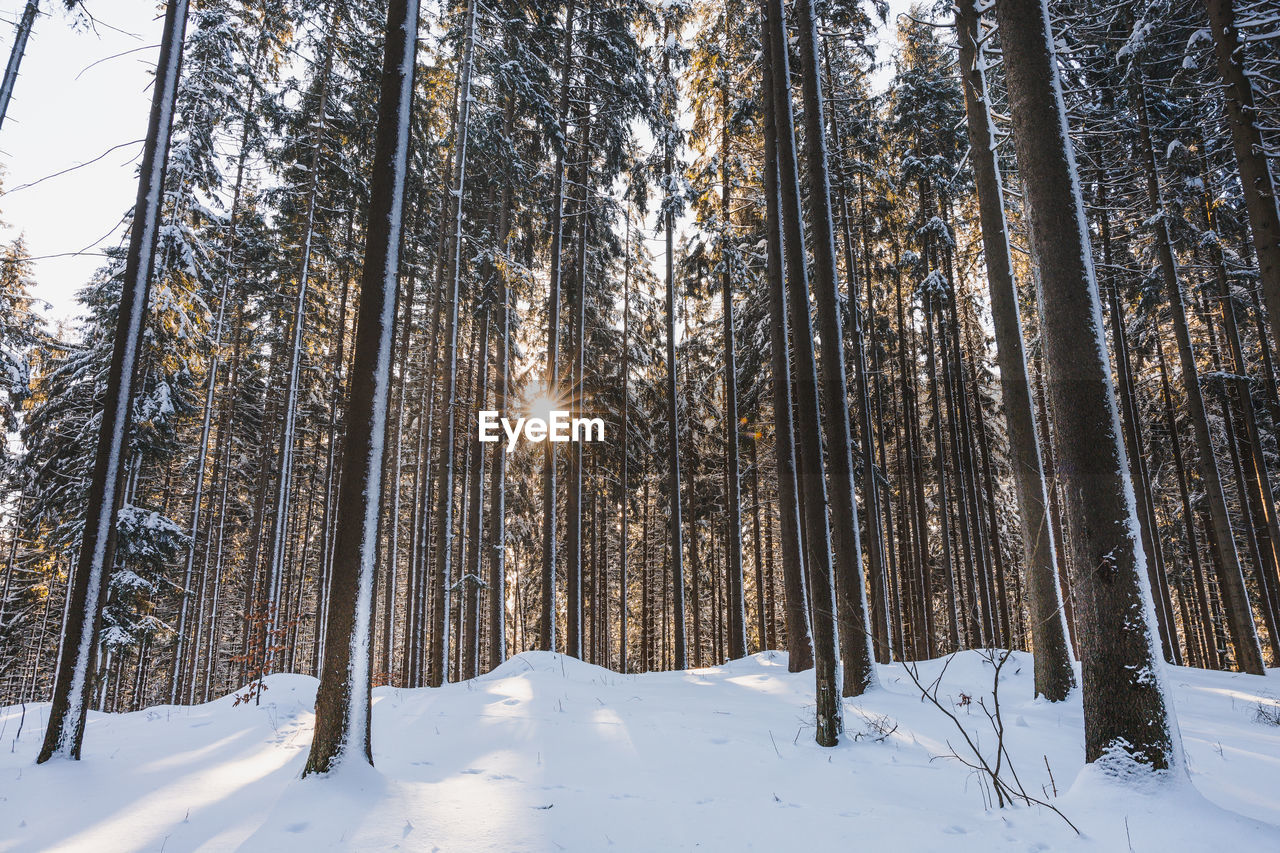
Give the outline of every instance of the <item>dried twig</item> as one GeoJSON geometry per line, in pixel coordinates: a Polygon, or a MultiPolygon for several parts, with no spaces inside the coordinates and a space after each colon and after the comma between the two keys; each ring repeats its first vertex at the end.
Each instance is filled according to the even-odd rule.
{"type": "Polygon", "coordinates": [[[1054,812],[1079,835],[1080,831],[1055,805],[1029,795],[1018,777],[1004,741],[1005,730],[999,703],[999,683],[1001,671],[1012,654],[1007,650],[999,653],[988,650],[986,659],[994,665],[993,685],[990,708],[983,697],[977,704],[984,713],[996,736],[996,748],[994,757],[986,756],[954,712],[939,699],[940,684],[955,654],[947,657],[936,679],[927,685],[921,681],[918,668],[914,662],[906,662],[904,669],[921,694],[923,700],[927,700],[952,721],[964,739],[969,757],[961,754],[947,741],[951,754],[936,757],[958,761],[976,773],[983,787],[984,800],[989,804],[993,794],[996,804],[1001,808],[1017,802],[1042,806],[1054,812]]]}

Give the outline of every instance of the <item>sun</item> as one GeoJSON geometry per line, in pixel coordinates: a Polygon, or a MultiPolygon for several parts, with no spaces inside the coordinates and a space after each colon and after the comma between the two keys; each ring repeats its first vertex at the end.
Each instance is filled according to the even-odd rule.
{"type": "Polygon", "coordinates": [[[552,411],[566,411],[571,407],[567,397],[561,390],[552,386],[542,386],[529,389],[522,401],[521,412],[525,417],[538,418],[550,422],[552,411]]]}

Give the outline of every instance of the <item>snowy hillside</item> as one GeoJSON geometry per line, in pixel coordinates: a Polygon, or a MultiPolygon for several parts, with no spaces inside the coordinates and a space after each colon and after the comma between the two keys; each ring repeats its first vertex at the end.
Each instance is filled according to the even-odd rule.
{"type": "MultiPolygon", "coordinates": [[[[1280,728],[1257,719],[1259,705],[1275,707],[1280,679],[1173,668],[1169,679],[1194,782],[1136,791],[1083,768],[1079,695],[1061,706],[1031,700],[1031,658],[1020,654],[1006,665],[1000,696],[1013,764],[1028,791],[1049,798],[1084,834],[1079,839],[1060,817],[1042,808],[985,809],[978,779],[956,761],[937,758],[960,740],[952,722],[921,698],[899,665],[879,668],[883,686],[849,707],[847,738],[833,751],[815,746],[808,724],[812,673],[789,674],[782,654],[757,655],[724,667],[627,677],[554,654],[526,652],[485,677],[437,690],[378,689],[374,707],[375,772],[349,768],[329,779],[298,779],[310,740],[315,680],[300,676],[274,676],[260,706],[234,706],[230,697],[196,707],[162,707],[123,715],[90,714],[83,761],[34,765],[48,706],[30,705],[18,736],[22,708],[5,708],[0,730],[0,850],[184,851],[193,850],[837,850],[1280,850],[1280,728]]],[[[940,692],[985,749],[995,744],[977,701],[991,692],[991,665],[976,652],[964,652],[950,664],[940,692]]],[[[936,677],[940,661],[922,665],[921,676],[936,677]]]]}

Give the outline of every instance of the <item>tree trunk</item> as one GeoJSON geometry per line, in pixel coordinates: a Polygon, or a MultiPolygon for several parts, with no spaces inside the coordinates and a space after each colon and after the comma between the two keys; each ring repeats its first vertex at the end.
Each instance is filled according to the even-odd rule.
{"type": "Polygon", "coordinates": [[[1069,523],[1082,643],[1086,761],[1093,762],[1117,750],[1158,770],[1181,762],[1176,730],[1164,691],[1162,669],[1152,629],[1153,605],[1147,585],[1132,488],[1122,439],[1085,216],[1061,92],[1054,41],[1045,1],[997,0],[996,11],[1002,38],[1016,153],[1030,210],[1031,244],[1040,270],[1043,343],[1052,374],[1050,384],[1069,523]]]}
{"type": "Polygon", "coordinates": [[[135,204],[114,341],[93,469],[87,495],[84,527],[75,571],[68,584],[68,617],[64,621],[57,674],[44,742],[37,760],[40,764],[57,755],[79,760],[85,724],[90,675],[94,672],[99,630],[114,557],[121,475],[128,446],[136,368],[143,338],[165,180],[175,98],[180,73],[188,0],[170,0],[167,9],[135,204]]]}
{"type": "Polygon", "coordinates": [[[448,679],[450,601],[451,597],[453,549],[453,508],[456,459],[455,455],[457,347],[463,235],[463,205],[466,183],[466,162],[471,104],[471,90],[476,22],[476,0],[469,0],[466,15],[466,31],[463,60],[458,83],[460,109],[456,135],[452,181],[452,217],[445,297],[446,307],[441,399],[441,427],[439,441],[439,466],[436,478],[435,538],[437,595],[432,608],[433,631],[428,664],[428,684],[436,688],[448,679]]]}
{"type": "MultiPolygon", "coordinates": [[[[493,451],[490,488],[490,556],[488,583],[489,623],[488,648],[488,665],[492,670],[506,660],[506,530],[505,526],[507,454],[502,442],[498,442],[493,451]]],[[[494,405],[500,416],[509,416],[510,375],[512,342],[511,321],[515,306],[508,287],[505,263],[501,268],[492,270],[497,315],[495,364],[496,378],[494,405]]],[[[508,253],[513,203],[513,176],[509,171],[504,178],[496,241],[502,255],[508,253]]],[[[514,129],[515,99],[508,93],[504,130],[506,139],[510,141],[514,129]]]]}
{"type": "Polygon", "coordinates": [[[761,542],[760,486],[759,481],[758,438],[753,437],[750,445],[751,463],[751,472],[750,489],[751,493],[753,564],[755,588],[755,624],[757,636],[755,650],[760,653],[768,649],[768,638],[765,581],[761,542]]]}
{"type": "MultiPolygon", "coordinates": [[[[667,196],[664,200],[663,223],[665,239],[666,338],[666,394],[668,486],[668,524],[673,620],[674,669],[681,670],[688,668],[685,619],[682,507],[680,488],[679,426],[677,383],[678,370],[675,339],[675,272],[674,237],[675,219],[671,194],[675,178],[671,142],[667,141],[664,152],[664,182],[667,187],[667,196]]],[[[674,84],[670,74],[670,54],[664,51],[663,75],[674,84]]],[[[674,104],[668,104],[667,120],[675,122],[674,104]]]]}
{"type": "MultiPolygon", "coordinates": [[[[790,350],[783,266],[776,122],[774,109],[764,108],[764,142],[768,289],[772,400],[773,404],[775,461],[779,515],[779,542],[783,575],[785,628],[790,672],[799,672],[813,666],[813,649],[808,614],[808,599],[804,581],[803,553],[801,548],[799,507],[790,369],[790,350]]],[[[764,11],[765,31],[762,55],[763,83],[762,99],[771,104],[773,86],[772,49],[769,40],[770,24],[764,11]]]]}
{"type": "MultiPolygon", "coordinates": [[[[548,651],[556,650],[556,613],[555,602],[557,547],[556,458],[555,443],[548,441],[544,445],[543,484],[543,564],[539,648],[548,651]]],[[[554,168],[554,205],[552,213],[548,305],[546,392],[551,399],[557,395],[559,382],[558,354],[560,331],[560,298],[564,225],[564,151],[557,150],[554,168]]],[[[567,125],[571,91],[570,86],[574,67],[573,40],[575,0],[568,0],[565,17],[559,130],[563,144],[567,146],[567,125]]]]}
{"type": "MultiPolygon", "coordinates": [[[[880,511],[879,482],[875,458],[872,400],[866,354],[868,346],[864,333],[866,318],[871,316],[872,290],[870,276],[863,275],[868,293],[868,308],[865,314],[858,302],[858,270],[855,261],[846,182],[843,175],[837,184],[838,200],[851,314],[853,318],[851,341],[854,353],[854,371],[856,394],[859,404],[858,420],[863,487],[864,512],[861,517],[867,531],[868,580],[871,586],[869,635],[877,662],[886,663],[892,661],[893,651],[888,622],[888,582],[884,563],[885,553],[880,511]]],[[[844,146],[838,124],[833,114],[828,121],[839,154],[845,157],[844,146]]],[[[828,55],[826,59],[828,87],[832,89],[831,97],[836,97],[830,77],[830,59],[828,55]]],[[[824,41],[824,54],[829,52],[824,41]]]]}
{"type": "MultiPolygon", "coordinates": [[[[856,503],[844,347],[829,180],[824,99],[821,86],[817,26],[812,0],[797,0],[795,7],[801,62],[801,85],[807,149],[807,184],[813,255],[813,286],[818,332],[822,342],[821,376],[830,494],[830,515],[836,592],[843,667],[843,696],[859,696],[875,683],[874,661],[856,503]]],[[[863,344],[861,324],[855,320],[853,344],[860,353],[863,344]]]]}
{"type": "Polygon", "coordinates": [[[621,455],[620,496],[619,590],[619,671],[625,675],[628,671],[628,581],[628,516],[631,498],[629,477],[630,361],[630,297],[631,257],[631,219],[630,200],[628,199],[625,216],[622,353],[621,376],[623,405],[619,443],[621,455]]]}
{"type": "Polygon", "coordinates": [[[727,516],[726,570],[727,574],[728,654],[730,659],[742,658],[746,653],[746,617],[743,590],[742,531],[741,522],[741,481],[739,467],[739,420],[738,415],[732,263],[734,259],[729,246],[732,224],[729,166],[730,146],[729,123],[729,76],[725,75],[721,90],[721,148],[720,152],[722,233],[721,238],[721,276],[725,401],[725,505],[727,516]]]}
{"type": "MultiPolygon", "coordinates": [[[[570,320],[570,353],[568,405],[574,418],[581,416],[584,391],[586,328],[587,256],[590,177],[590,162],[594,155],[591,149],[591,104],[589,94],[583,97],[577,121],[579,133],[577,164],[570,182],[578,188],[569,216],[576,224],[576,241],[573,265],[570,274],[570,296],[573,315],[570,320]]],[[[584,649],[584,550],[583,451],[581,442],[573,442],[569,450],[566,517],[566,573],[565,577],[566,619],[565,653],[586,660],[584,649]]],[[[589,13],[584,33],[584,43],[591,40],[591,16],[589,13]]]]}
{"type": "Polygon", "coordinates": [[[1223,570],[1219,580],[1225,591],[1229,626],[1236,653],[1236,663],[1243,672],[1265,675],[1261,648],[1257,636],[1247,590],[1235,543],[1231,521],[1209,430],[1193,345],[1188,327],[1182,291],[1166,218],[1167,214],[1161,194],[1144,90],[1139,86],[1141,113],[1139,120],[1142,136],[1140,156],[1144,167],[1148,200],[1155,218],[1155,247],[1168,299],[1177,344],[1183,384],[1196,443],[1201,480],[1207,496],[1219,557],[1223,570]]]}
{"type": "Polygon", "coordinates": [[[31,33],[34,21],[39,9],[39,0],[28,0],[22,16],[18,23],[15,37],[3,80],[0,84],[0,128],[3,125],[24,54],[27,41],[31,33]]]}
{"type": "MultiPolygon", "coordinates": [[[[808,295],[808,276],[800,201],[800,191],[791,98],[786,15],[782,0],[766,0],[772,77],[772,97],[777,143],[778,183],[782,202],[783,244],[787,270],[786,287],[795,356],[800,479],[803,489],[802,499],[813,634],[816,693],[816,741],[823,746],[837,745],[842,728],[834,569],[828,513],[828,495],[822,450],[818,379],[808,295]]],[[[866,634],[858,635],[869,656],[866,634]]],[[[848,458],[848,445],[835,450],[848,458]]],[[[870,677],[869,670],[854,675],[870,677]]],[[[847,417],[842,421],[847,434],[847,417]]],[[[824,132],[819,123],[818,136],[824,132]]],[[[825,346],[833,345],[824,337],[825,346]]],[[[838,347],[841,338],[833,338],[838,347]]]]}
{"type": "Polygon", "coordinates": [[[1273,342],[1280,344],[1280,213],[1277,202],[1277,192],[1268,162],[1267,148],[1261,134],[1262,119],[1255,105],[1253,85],[1244,68],[1244,47],[1238,31],[1232,0],[1204,0],[1214,41],[1219,73],[1225,87],[1223,95],[1257,260],[1260,283],[1268,314],[1273,342]]]}
{"type": "Polygon", "coordinates": [[[326,774],[348,760],[372,762],[370,735],[374,580],[378,559],[378,538],[396,300],[399,276],[403,202],[408,159],[418,21],[418,0],[390,0],[388,11],[359,315],[345,422],[344,458],[337,513],[331,604],[326,627],[326,655],[317,696],[314,735],[304,774],[326,774]]]}

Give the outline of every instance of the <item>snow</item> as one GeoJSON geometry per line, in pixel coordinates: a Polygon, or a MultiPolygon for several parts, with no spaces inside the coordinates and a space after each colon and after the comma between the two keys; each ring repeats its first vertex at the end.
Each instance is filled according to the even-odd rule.
{"type": "MultiPolygon", "coordinates": [[[[789,849],[1106,850],[1280,850],[1280,803],[1273,784],[1280,770],[1280,728],[1257,719],[1259,705],[1276,706],[1280,669],[1262,677],[1170,667],[1166,674],[1186,747],[1190,782],[1180,771],[1157,778],[1116,761],[1084,768],[1080,693],[1058,705],[1032,699],[1032,659],[1020,652],[1005,666],[1000,695],[1010,756],[1028,792],[1051,801],[1084,833],[1079,838],[1058,815],[1037,806],[985,810],[978,779],[956,761],[937,758],[963,742],[952,723],[921,698],[900,665],[877,667],[881,686],[846,706],[846,734],[839,747],[825,751],[812,741],[813,673],[787,673],[785,654],[768,652],[713,669],[626,676],[553,653],[524,653],[482,678],[437,688],[374,690],[373,747],[376,770],[351,761],[335,776],[299,779],[311,737],[316,680],[300,675],[270,675],[261,706],[235,705],[231,695],[197,707],[162,706],[129,714],[90,713],[82,761],[33,765],[49,706],[28,705],[20,736],[21,707],[0,708],[0,850],[522,850],[789,849]],[[881,743],[871,723],[884,717],[898,728],[881,743]]],[[[963,652],[948,667],[939,695],[986,750],[994,744],[978,703],[991,689],[991,665],[977,652],[963,652]]],[[[922,678],[936,678],[941,661],[922,663],[922,678]]]]}

